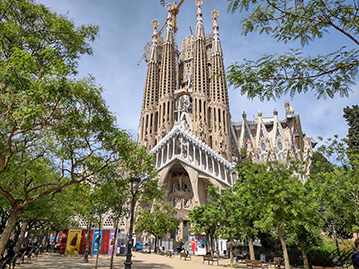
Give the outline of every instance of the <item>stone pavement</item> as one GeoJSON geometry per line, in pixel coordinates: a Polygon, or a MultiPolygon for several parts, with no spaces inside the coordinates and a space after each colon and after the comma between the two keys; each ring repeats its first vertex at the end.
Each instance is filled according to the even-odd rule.
{"type": "MultiPolygon", "coordinates": [[[[132,268],[135,269],[186,269],[196,268],[202,269],[207,268],[219,268],[230,267],[229,263],[229,259],[220,259],[218,267],[215,261],[213,266],[207,263],[203,264],[203,258],[200,256],[192,256],[192,260],[186,260],[180,259],[179,255],[176,255],[172,258],[164,256],[153,254],[133,253],[132,259],[133,263],[132,268]]],[[[40,269],[51,268],[55,269],[62,268],[70,268],[74,269],[79,268],[95,268],[95,262],[96,256],[93,255],[89,257],[89,263],[83,263],[83,255],[75,256],[68,256],[56,254],[50,254],[46,253],[33,258],[30,260],[25,257],[25,263],[15,266],[19,269],[40,269]]],[[[100,255],[99,258],[98,268],[109,268],[110,260],[110,255],[100,255]]],[[[124,268],[125,256],[114,256],[114,268],[124,268]]],[[[240,265],[236,265],[237,269],[240,265]]]]}

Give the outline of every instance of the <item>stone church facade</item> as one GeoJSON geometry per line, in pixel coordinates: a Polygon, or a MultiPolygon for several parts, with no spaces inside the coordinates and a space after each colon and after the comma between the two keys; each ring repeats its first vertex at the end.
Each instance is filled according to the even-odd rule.
{"type": "Polygon", "coordinates": [[[249,122],[244,111],[241,122],[232,122],[229,107],[228,92],[225,76],[222,47],[220,42],[217,11],[212,12],[213,24],[213,31],[205,34],[202,18],[201,0],[197,0],[197,21],[195,34],[183,39],[180,52],[175,39],[176,24],[169,5],[166,29],[163,38],[157,31],[158,21],[152,21],[154,29],[151,42],[147,49],[146,60],[148,64],[138,136],[138,141],[156,156],[156,167],[160,178],[166,187],[165,201],[172,203],[176,209],[180,225],[175,239],[186,239],[188,232],[188,213],[193,207],[207,203],[207,186],[211,183],[223,189],[232,186],[236,179],[235,165],[240,161],[243,155],[250,156],[257,162],[275,161],[286,162],[290,159],[307,160],[309,165],[312,152],[312,142],[302,131],[299,115],[295,114],[289,103],[285,104],[286,117],[282,120],[278,120],[278,114],[275,109],[272,117],[263,117],[259,110],[257,118],[249,122]]]}

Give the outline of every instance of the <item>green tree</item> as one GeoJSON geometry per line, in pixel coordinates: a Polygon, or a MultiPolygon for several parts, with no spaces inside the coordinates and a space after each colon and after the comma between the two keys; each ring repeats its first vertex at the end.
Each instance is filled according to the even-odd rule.
{"type": "Polygon", "coordinates": [[[98,29],[93,26],[83,26],[77,27],[66,17],[52,12],[42,5],[26,0],[15,1],[5,0],[0,2],[0,34],[1,38],[0,49],[0,194],[7,199],[12,209],[7,225],[0,239],[0,255],[3,253],[20,210],[36,200],[46,196],[63,188],[87,180],[109,165],[120,160],[129,147],[129,135],[117,128],[113,114],[109,111],[105,102],[101,95],[102,89],[95,83],[93,78],[75,79],[78,58],[84,54],[91,54],[91,42],[95,39],[98,29]]]}
{"type": "Polygon", "coordinates": [[[254,226],[265,232],[276,230],[280,240],[285,260],[285,268],[288,269],[290,268],[289,258],[285,238],[285,232],[296,222],[305,217],[303,209],[306,205],[302,198],[303,193],[305,193],[305,188],[299,179],[295,177],[293,173],[298,171],[294,162],[288,169],[284,164],[274,163],[259,164],[255,164],[256,169],[244,169],[242,172],[246,183],[256,188],[257,193],[256,197],[261,197],[259,202],[260,207],[258,210],[260,218],[254,220],[254,226]]]}
{"type": "MultiPolygon", "coordinates": [[[[125,154],[123,163],[119,168],[117,164],[112,164],[100,172],[97,176],[100,180],[101,184],[100,188],[103,194],[102,203],[112,215],[115,224],[115,242],[117,239],[117,231],[120,220],[122,218],[131,210],[131,203],[139,201],[143,204],[147,204],[154,199],[163,197],[162,188],[158,180],[155,168],[153,165],[154,161],[154,156],[147,153],[145,148],[136,143],[132,143],[129,151],[125,154]],[[135,175],[139,175],[142,177],[140,182],[135,187],[136,193],[133,192],[135,188],[131,188],[131,180],[135,175]]],[[[111,255],[110,268],[113,268],[113,264],[115,249],[113,247],[111,255]]]]}
{"type": "Polygon", "coordinates": [[[326,217],[326,223],[324,229],[332,234],[335,230],[339,237],[347,238],[354,232],[358,231],[359,209],[359,175],[355,166],[358,165],[358,155],[354,154],[351,162],[353,166],[349,164],[348,152],[346,148],[345,140],[340,140],[337,135],[333,139],[329,139],[321,146],[316,150],[324,156],[325,160],[329,160],[332,166],[332,169],[323,170],[316,173],[311,173],[310,179],[314,189],[318,194],[323,209],[323,213],[326,217]]]}
{"type": "Polygon", "coordinates": [[[349,159],[351,159],[351,165],[354,165],[355,161],[355,156],[359,155],[359,105],[355,105],[351,107],[347,107],[343,109],[344,114],[343,116],[347,122],[347,123],[349,127],[346,142],[348,146],[347,150],[348,150],[349,159]]]}
{"type": "Polygon", "coordinates": [[[208,186],[208,190],[212,204],[216,205],[219,217],[219,222],[224,224],[223,229],[225,234],[228,234],[229,246],[229,255],[231,267],[233,267],[233,236],[236,231],[236,220],[235,215],[236,205],[235,200],[236,202],[236,193],[234,193],[232,188],[227,188],[220,191],[218,187],[214,187],[213,185],[208,186]]]}
{"type": "Polygon", "coordinates": [[[214,236],[219,226],[220,222],[220,216],[219,207],[215,204],[211,203],[209,204],[204,204],[201,206],[195,206],[188,214],[191,224],[193,224],[191,229],[194,234],[202,234],[204,233],[206,237],[206,241],[207,249],[211,251],[211,255],[214,256],[214,236]]]}
{"type": "Polygon", "coordinates": [[[261,165],[258,165],[249,160],[243,160],[242,164],[237,166],[239,178],[236,182],[233,187],[234,191],[237,193],[235,215],[236,221],[235,225],[245,234],[248,242],[250,257],[250,259],[255,260],[254,246],[253,242],[254,240],[254,236],[258,235],[259,231],[258,227],[255,227],[255,220],[259,220],[261,216],[260,211],[262,205],[261,202],[262,197],[258,191],[258,184],[252,184],[250,176],[259,173],[265,172],[265,167],[261,165]]]}
{"type": "Polygon", "coordinates": [[[155,237],[155,251],[157,251],[159,239],[163,237],[168,233],[172,232],[177,228],[179,223],[176,217],[175,219],[176,212],[172,205],[167,204],[163,203],[155,202],[153,205],[151,210],[143,208],[138,211],[138,216],[136,220],[135,228],[136,232],[141,232],[145,231],[151,234],[155,237]]]}
{"type": "Polygon", "coordinates": [[[227,72],[229,83],[236,87],[240,88],[242,94],[246,94],[250,98],[258,97],[262,100],[278,98],[286,94],[293,96],[297,93],[314,92],[318,98],[334,97],[338,93],[341,97],[347,96],[351,86],[355,83],[358,67],[359,46],[358,31],[359,18],[358,14],[359,6],[356,2],[325,0],[294,1],[288,0],[227,0],[230,10],[234,12],[238,11],[245,16],[241,22],[242,31],[244,35],[257,31],[267,34],[277,41],[286,43],[292,40],[299,40],[302,47],[309,45],[312,41],[324,37],[328,32],[335,31],[342,35],[349,43],[353,44],[352,48],[348,47],[339,47],[333,52],[323,55],[305,55],[301,49],[291,49],[284,53],[266,54],[254,61],[245,59],[243,64],[233,63],[229,68],[227,72]]]}

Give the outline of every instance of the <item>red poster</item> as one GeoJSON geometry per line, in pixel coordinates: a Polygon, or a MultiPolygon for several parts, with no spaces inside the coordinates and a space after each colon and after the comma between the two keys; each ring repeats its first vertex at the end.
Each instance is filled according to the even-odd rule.
{"type": "Polygon", "coordinates": [[[60,244],[61,242],[60,249],[60,254],[65,254],[67,239],[68,233],[68,229],[64,230],[62,234],[61,240],[60,244]]]}
{"type": "MultiPolygon", "coordinates": [[[[83,230],[82,232],[81,241],[80,250],[80,254],[84,254],[86,249],[86,245],[87,237],[86,239],[87,234],[87,230],[83,230]]],[[[90,231],[89,249],[89,254],[91,254],[92,243],[93,237],[93,230],[90,231]]]]}
{"type": "Polygon", "coordinates": [[[110,230],[103,230],[102,233],[102,239],[101,243],[100,254],[108,254],[109,240],[110,234],[110,230]]]}

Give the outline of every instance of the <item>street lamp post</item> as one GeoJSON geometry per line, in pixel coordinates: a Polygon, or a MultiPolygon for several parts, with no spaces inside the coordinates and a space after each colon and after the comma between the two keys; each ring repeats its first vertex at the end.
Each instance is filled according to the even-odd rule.
{"type": "Polygon", "coordinates": [[[130,215],[130,221],[129,234],[127,250],[126,257],[126,261],[124,262],[125,266],[125,269],[131,269],[132,263],[131,259],[132,257],[132,242],[133,228],[134,222],[133,224],[134,214],[134,209],[136,202],[136,197],[138,190],[138,184],[141,180],[141,179],[137,177],[133,177],[130,179],[131,185],[131,192],[132,198],[131,202],[130,215]],[[136,186],[134,186],[134,183],[136,183],[136,186]]]}

